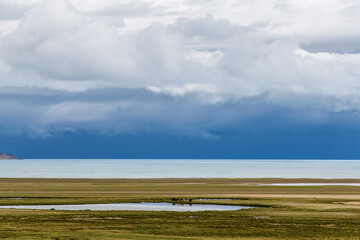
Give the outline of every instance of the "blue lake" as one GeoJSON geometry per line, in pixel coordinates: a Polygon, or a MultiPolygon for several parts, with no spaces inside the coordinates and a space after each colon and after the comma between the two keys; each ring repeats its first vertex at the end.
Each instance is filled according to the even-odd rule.
{"type": "Polygon", "coordinates": [[[188,159],[182,160],[152,160],[148,159],[144,160],[124,159],[78,159],[74,160],[68,159],[64,160],[58,159],[27,159],[25,160],[0,160],[0,178],[110,178],[263,178],[267,177],[290,178],[360,178],[360,160],[227,160],[208,160],[204,159],[200,160],[192,160],[188,159]]]}

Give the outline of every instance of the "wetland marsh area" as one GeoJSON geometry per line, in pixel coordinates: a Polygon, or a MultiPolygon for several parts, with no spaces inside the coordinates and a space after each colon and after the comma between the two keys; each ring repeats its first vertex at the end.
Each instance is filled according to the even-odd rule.
{"type": "Polygon", "coordinates": [[[91,240],[124,239],[245,239],[360,239],[360,186],[356,185],[360,180],[354,179],[215,179],[20,179],[0,178],[0,205],[10,207],[0,209],[0,239],[22,239],[30,240],[37,239],[68,240],[72,239],[91,240]],[[11,209],[12,206],[49,205],[68,205],[136,203],[163,203],[188,206],[190,200],[193,205],[245,206],[250,208],[226,211],[151,211],[127,210],[103,211],[99,210],[11,209]],[[298,183],[307,183],[303,187],[298,183]]]}

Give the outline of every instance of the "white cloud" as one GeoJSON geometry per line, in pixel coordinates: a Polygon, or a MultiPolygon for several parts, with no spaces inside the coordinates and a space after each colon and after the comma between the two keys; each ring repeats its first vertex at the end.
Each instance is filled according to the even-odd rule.
{"type": "Polygon", "coordinates": [[[24,12],[25,11],[26,11],[28,7],[25,5],[10,1],[4,1],[0,2],[0,20],[10,20],[19,19],[23,16],[24,12]]]}

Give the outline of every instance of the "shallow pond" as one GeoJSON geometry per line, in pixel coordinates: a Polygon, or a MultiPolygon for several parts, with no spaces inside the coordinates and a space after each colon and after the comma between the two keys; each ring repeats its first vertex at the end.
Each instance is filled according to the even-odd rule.
{"type": "Polygon", "coordinates": [[[275,183],[273,184],[261,184],[259,185],[264,185],[281,186],[360,186],[360,183],[275,183]]]}
{"type": "Polygon", "coordinates": [[[0,208],[25,209],[33,209],[48,210],[52,209],[57,210],[88,210],[101,211],[124,210],[149,211],[173,211],[182,212],[189,211],[193,212],[200,211],[218,211],[235,210],[248,209],[253,207],[242,206],[226,205],[214,205],[206,204],[208,205],[196,204],[185,204],[159,203],[122,203],[100,204],[91,204],[57,205],[22,205],[4,206],[0,206],[0,208]]]}
{"type": "Polygon", "coordinates": [[[209,201],[222,201],[237,200],[235,199],[226,199],[212,198],[200,198],[198,199],[194,199],[194,200],[209,201]]]}
{"type": "Polygon", "coordinates": [[[3,197],[5,198],[0,198],[0,199],[5,200],[19,200],[26,199],[30,199],[30,198],[16,197],[3,197]]]}

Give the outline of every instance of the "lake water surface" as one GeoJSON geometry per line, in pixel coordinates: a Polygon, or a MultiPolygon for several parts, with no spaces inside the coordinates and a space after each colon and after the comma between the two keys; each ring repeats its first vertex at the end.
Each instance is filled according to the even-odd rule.
{"type": "Polygon", "coordinates": [[[280,178],[325,178],[329,179],[340,178],[360,178],[360,160],[250,160],[206,159],[196,160],[186,159],[182,160],[166,159],[154,160],[148,159],[144,160],[124,159],[65,159],[27,159],[18,161],[10,160],[0,160],[0,178],[269,178],[273,177],[280,178]]]}

